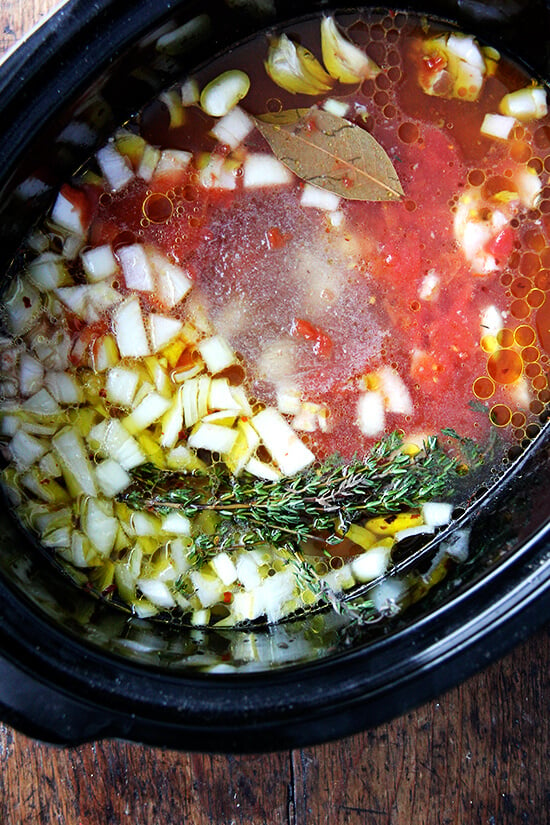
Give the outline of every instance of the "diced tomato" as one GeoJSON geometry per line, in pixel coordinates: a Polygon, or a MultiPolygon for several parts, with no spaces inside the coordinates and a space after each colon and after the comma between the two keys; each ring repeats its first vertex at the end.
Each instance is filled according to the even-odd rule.
{"type": "Polygon", "coordinates": [[[300,318],[295,318],[293,323],[292,334],[302,338],[307,341],[312,341],[314,352],[322,358],[326,358],[330,357],[333,347],[333,342],[329,335],[319,328],[315,326],[308,321],[300,318]]]}
{"type": "Polygon", "coordinates": [[[498,263],[502,264],[506,262],[513,250],[515,237],[513,228],[506,225],[501,231],[493,240],[490,245],[488,250],[495,258],[498,263]]]}
{"type": "Polygon", "coordinates": [[[266,237],[268,248],[272,250],[283,248],[291,238],[291,235],[282,233],[278,227],[270,227],[266,232],[266,237]]]}

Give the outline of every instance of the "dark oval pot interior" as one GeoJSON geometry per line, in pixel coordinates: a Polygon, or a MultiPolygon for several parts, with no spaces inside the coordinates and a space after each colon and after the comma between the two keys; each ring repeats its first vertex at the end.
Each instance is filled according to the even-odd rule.
{"type": "MultiPolygon", "coordinates": [[[[73,743],[100,736],[116,736],[189,750],[254,751],[294,746],[346,735],[394,716],[456,683],[530,633],[549,616],[550,556],[549,506],[550,444],[546,427],[500,487],[486,494],[466,520],[473,536],[470,559],[415,607],[383,626],[344,628],[340,618],[319,614],[272,627],[223,632],[195,630],[152,621],[139,621],[83,592],[62,576],[12,521],[6,505],[0,517],[0,699],[3,718],[28,733],[54,742],[73,743]]],[[[17,50],[0,69],[0,256],[5,271],[27,229],[52,202],[56,186],[75,170],[110,133],[156,93],[205,59],[263,27],[326,7],[324,3],[244,3],[202,2],[72,0],[17,50]],[[161,54],[154,48],[159,35],[189,23],[183,50],[176,55],[161,54]],[[87,135],[84,146],[74,135],[87,135]]],[[[407,5],[449,20],[523,62],[536,76],[550,77],[550,10],[547,2],[444,0],[407,5]]]]}

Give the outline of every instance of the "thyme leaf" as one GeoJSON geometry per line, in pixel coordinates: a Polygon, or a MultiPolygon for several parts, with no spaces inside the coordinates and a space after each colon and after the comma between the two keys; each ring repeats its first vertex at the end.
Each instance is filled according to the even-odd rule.
{"type": "Polygon", "coordinates": [[[272,544],[284,542],[296,551],[303,542],[338,543],[351,524],[362,519],[418,507],[424,502],[449,492],[463,465],[455,458],[445,453],[434,435],[427,438],[421,451],[413,458],[402,451],[402,435],[394,432],[376,444],[363,460],[356,458],[349,462],[336,455],[294,476],[274,481],[261,480],[247,473],[235,477],[221,464],[215,465],[204,474],[186,475],[161,470],[153,465],[145,465],[132,470],[133,484],[120,497],[128,506],[165,514],[175,509],[190,517],[209,511],[216,514],[223,529],[216,535],[204,537],[199,551],[207,555],[242,543],[242,535],[249,533],[251,541],[272,544]]]}

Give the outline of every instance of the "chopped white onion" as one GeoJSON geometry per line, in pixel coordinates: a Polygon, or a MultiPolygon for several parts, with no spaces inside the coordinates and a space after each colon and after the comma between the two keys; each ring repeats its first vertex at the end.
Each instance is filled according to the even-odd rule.
{"type": "Polygon", "coordinates": [[[254,120],[239,107],[237,106],[218,121],[212,129],[211,133],[220,143],[228,146],[233,149],[240,145],[254,128],[254,120]]]}
{"type": "Polygon", "coordinates": [[[340,204],[340,197],[334,193],[306,183],[302,191],[300,202],[302,206],[307,207],[316,208],[330,212],[335,212],[338,208],[340,204]]]}
{"type": "Polygon", "coordinates": [[[81,254],[81,259],[88,282],[93,283],[107,279],[116,275],[119,267],[110,245],[106,244],[85,250],[81,254]]]}
{"type": "Polygon", "coordinates": [[[513,129],[516,121],[514,117],[499,114],[487,113],[484,117],[480,130],[481,134],[490,137],[501,140],[508,140],[513,129]]]}
{"type": "Polygon", "coordinates": [[[266,408],[252,418],[251,423],[258,433],[263,443],[284,475],[291,476],[304,469],[314,461],[315,456],[301,440],[290,426],[275,408],[266,408]]]}
{"type": "Polygon", "coordinates": [[[128,357],[139,358],[150,354],[150,349],[146,333],[140,303],[136,295],[127,299],[115,309],[113,317],[113,327],[118,348],[122,357],[128,357]]]}
{"type": "Polygon", "coordinates": [[[236,358],[235,354],[223,337],[218,334],[202,341],[198,345],[198,349],[209,371],[214,375],[224,370],[236,362],[236,358]]]}
{"type": "Polygon", "coordinates": [[[152,292],[155,286],[153,278],[153,274],[149,259],[145,249],[141,244],[129,244],[131,245],[121,247],[116,251],[122,268],[126,285],[129,290],[133,290],[147,292],[152,292]]]}
{"type": "Polygon", "coordinates": [[[360,395],[357,405],[357,424],[362,433],[367,436],[375,436],[379,434],[383,431],[385,424],[385,408],[383,396],[379,391],[367,391],[360,395]]]}
{"type": "Polygon", "coordinates": [[[118,152],[113,143],[108,143],[96,153],[96,157],[101,170],[111,191],[116,192],[124,188],[135,176],[126,158],[118,152]]]}
{"type": "Polygon", "coordinates": [[[272,155],[259,153],[249,153],[246,157],[244,164],[244,177],[243,179],[245,188],[249,188],[270,187],[280,185],[287,185],[291,183],[293,178],[291,171],[272,155]]]}

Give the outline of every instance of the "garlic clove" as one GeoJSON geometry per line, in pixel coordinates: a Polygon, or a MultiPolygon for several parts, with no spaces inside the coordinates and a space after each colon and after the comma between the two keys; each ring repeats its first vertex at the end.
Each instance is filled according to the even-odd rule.
{"type": "Polygon", "coordinates": [[[382,71],[377,65],[366,53],[347,38],[337,25],[333,17],[324,17],[321,24],[322,53],[325,66],[330,75],[344,84],[353,84],[367,78],[373,78],[382,71]]]}

